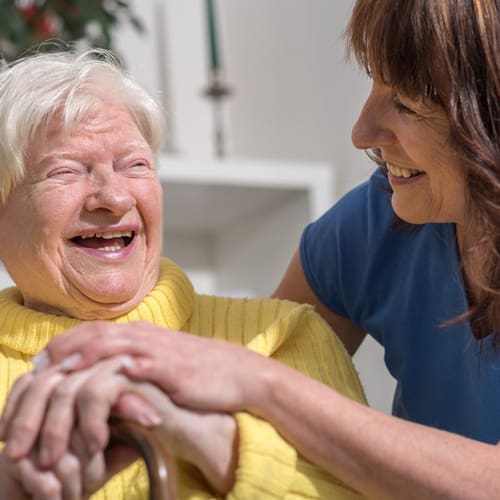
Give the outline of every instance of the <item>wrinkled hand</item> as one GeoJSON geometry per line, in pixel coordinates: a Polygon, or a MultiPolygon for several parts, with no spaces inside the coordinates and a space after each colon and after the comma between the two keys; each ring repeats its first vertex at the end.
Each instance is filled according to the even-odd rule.
{"type": "MultiPolygon", "coordinates": [[[[97,454],[89,460],[80,461],[73,451],[66,451],[53,467],[49,470],[40,468],[37,462],[35,453],[15,461],[10,460],[4,451],[0,456],[0,498],[22,500],[26,499],[43,500],[79,500],[88,499],[91,493],[97,489],[94,485],[101,484],[105,481],[106,469],[104,463],[104,458],[102,454],[97,454]],[[85,485],[93,485],[88,490],[85,485]]],[[[81,446],[81,440],[75,438],[71,445],[77,448],[81,446]]]]}
{"type": "Polygon", "coordinates": [[[135,361],[121,370],[132,378],[151,382],[160,387],[176,403],[184,406],[207,410],[232,412],[249,408],[266,396],[261,393],[262,387],[255,383],[255,375],[272,369],[274,362],[241,346],[219,340],[203,338],[190,334],[166,329],[144,322],[121,324],[102,322],[85,322],[59,336],[49,343],[42,356],[36,357],[41,368],[68,361],[77,369],[89,366],[99,360],[125,353],[135,361]]]}
{"type": "MultiPolygon", "coordinates": [[[[109,433],[107,425],[110,409],[120,393],[128,388],[128,380],[123,376],[119,379],[122,386],[110,382],[110,376],[118,373],[127,361],[126,357],[121,356],[99,362],[84,370],[68,373],[65,367],[55,366],[38,374],[27,373],[17,380],[9,396],[0,421],[0,439],[6,441],[5,452],[9,458],[15,460],[26,456],[33,448],[38,438],[39,458],[40,465],[46,467],[53,465],[68,448],[71,432],[79,414],[93,412],[93,419],[78,422],[83,435],[91,440],[86,443],[90,455],[104,448],[109,438],[109,433]],[[100,389],[98,398],[93,397],[96,386],[100,389]],[[88,385],[89,380],[97,385],[93,388],[88,385]],[[107,406],[100,404],[106,399],[107,406]]],[[[138,422],[145,425],[157,424],[161,421],[148,405],[143,405],[144,415],[138,415],[138,422]]]]}
{"type": "MultiPolygon", "coordinates": [[[[223,414],[201,413],[179,408],[160,390],[147,383],[133,382],[119,371],[131,361],[127,357],[120,356],[99,362],[87,369],[66,373],[67,367],[54,366],[37,374],[30,374],[23,377],[15,384],[2,417],[2,438],[6,440],[5,451],[9,459],[25,458],[38,441],[38,461],[45,468],[54,468],[65,454],[73,434],[81,435],[81,441],[85,444],[78,451],[77,457],[83,465],[92,457],[102,454],[108,443],[109,436],[108,419],[111,414],[136,421],[144,425],[156,425],[161,423],[165,439],[175,455],[197,465],[215,489],[223,493],[227,492],[233,484],[236,459],[237,430],[233,417],[223,414]]],[[[120,447],[121,452],[107,453],[107,474],[101,474],[98,481],[84,482],[84,489],[95,491],[111,475],[129,464],[137,456],[120,447]]]]}
{"type": "Polygon", "coordinates": [[[173,403],[161,390],[150,384],[141,383],[136,385],[136,396],[121,398],[113,413],[125,419],[134,420],[136,411],[140,406],[136,397],[139,395],[154,406],[161,418],[162,437],[167,446],[174,455],[197,466],[214,489],[220,493],[225,494],[229,492],[234,484],[238,455],[238,435],[236,422],[232,416],[222,413],[196,411],[179,407],[173,403]]]}

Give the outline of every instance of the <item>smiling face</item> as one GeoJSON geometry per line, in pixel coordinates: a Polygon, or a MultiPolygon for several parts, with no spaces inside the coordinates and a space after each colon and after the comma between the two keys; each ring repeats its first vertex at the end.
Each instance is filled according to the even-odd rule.
{"type": "Polygon", "coordinates": [[[400,218],[410,223],[419,224],[431,222],[452,222],[463,224],[465,217],[465,183],[463,170],[457,157],[450,144],[449,122],[443,109],[437,105],[414,101],[399,95],[393,88],[374,82],[372,90],[352,131],[352,139],[354,146],[361,149],[378,148],[387,166],[389,181],[393,190],[392,201],[393,209],[400,218]]]}
{"type": "Polygon", "coordinates": [[[61,133],[57,116],[49,122],[47,137],[33,144],[29,150],[25,178],[13,190],[4,206],[0,208],[0,257],[22,293],[25,306],[41,311],[88,319],[109,319],[125,313],[137,306],[158,281],[162,237],[162,193],[153,162],[153,153],[129,114],[124,108],[112,103],[104,103],[74,126],[66,137],[61,133]]]}

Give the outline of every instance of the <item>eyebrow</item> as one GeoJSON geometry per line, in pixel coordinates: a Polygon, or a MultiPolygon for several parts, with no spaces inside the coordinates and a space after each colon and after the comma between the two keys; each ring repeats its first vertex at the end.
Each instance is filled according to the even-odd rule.
{"type": "MultiPolygon", "coordinates": [[[[81,156],[85,156],[92,155],[92,151],[88,152],[83,152],[80,150],[72,150],[68,150],[58,151],[49,152],[40,157],[37,161],[37,164],[40,165],[48,161],[56,159],[64,159],[68,158],[70,159],[77,158],[81,156]]],[[[125,156],[133,153],[138,150],[152,154],[154,153],[151,148],[147,142],[134,142],[128,144],[122,149],[119,150],[120,156],[125,156]]]]}

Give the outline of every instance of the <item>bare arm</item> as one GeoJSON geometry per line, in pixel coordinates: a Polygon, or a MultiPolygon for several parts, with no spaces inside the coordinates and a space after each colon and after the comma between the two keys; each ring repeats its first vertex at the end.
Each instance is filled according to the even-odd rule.
{"type": "MultiPolygon", "coordinates": [[[[452,434],[411,423],[371,410],[295,373],[283,374],[281,367],[273,367],[265,374],[268,393],[259,396],[255,411],[275,425],[304,455],[372,498],[492,498],[500,495],[500,449],[452,434]]],[[[342,340],[352,356],[365,336],[364,332],[348,319],[333,313],[319,300],[307,283],[297,250],[281,282],[273,295],[278,298],[312,304],[342,340]]]]}
{"type": "Polygon", "coordinates": [[[355,353],[365,336],[365,332],[349,319],[341,316],[331,311],[327,306],[322,303],[310,288],[304,274],[300,258],[299,249],[295,253],[281,282],[272,296],[276,298],[291,300],[301,303],[307,303],[313,305],[317,311],[329,324],[333,330],[342,341],[351,356],[355,353]]]}
{"type": "Polygon", "coordinates": [[[305,378],[301,374],[280,366],[268,366],[266,370],[260,369],[264,382],[256,384],[267,391],[255,395],[256,399],[248,403],[260,416],[269,421],[310,460],[320,465],[370,498],[391,499],[471,499],[500,498],[500,448],[475,441],[450,433],[419,425],[386,415],[352,401],[313,380],[305,378]]]}

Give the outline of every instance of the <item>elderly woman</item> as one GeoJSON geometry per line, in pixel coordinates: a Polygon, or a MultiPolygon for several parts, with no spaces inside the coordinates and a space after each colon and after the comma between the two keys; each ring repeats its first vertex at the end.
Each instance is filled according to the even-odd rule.
{"type": "Polygon", "coordinates": [[[126,373],[159,384],[177,403],[212,410],[247,410],[270,421],[307,457],[371,498],[500,499],[500,367],[500,9],[498,0],[356,0],[347,34],[350,47],[373,81],[372,89],[351,136],[356,147],[369,151],[381,166],[366,183],[354,189],[304,232],[298,252],[277,292],[279,297],[314,303],[353,353],[368,332],[384,346],[386,365],[397,381],[392,417],[358,404],[278,363],[248,356],[243,349],[236,354],[222,345],[213,345],[203,364],[189,367],[190,380],[175,376],[163,366],[187,367],[177,354],[189,337],[177,337],[168,350],[148,352],[145,344],[132,346],[130,332],[101,337],[89,333],[90,327],[74,336],[65,334],[47,349],[52,364],[78,352],[82,357],[79,367],[122,351],[138,358],[126,373]],[[198,389],[192,378],[223,389],[228,382],[211,370],[210,357],[215,357],[235,374],[230,397],[198,389]]]}
{"type": "MultiPolygon", "coordinates": [[[[147,341],[150,350],[167,349],[179,330],[190,332],[194,347],[184,345],[178,354],[189,363],[206,363],[205,356],[220,339],[242,345],[283,362],[362,403],[365,397],[347,353],[323,320],[308,306],[270,299],[231,299],[196,295],[186,275],[172,262],[162,258],[162,189],[156,173],[154,155],[161,137],[161,117],[156,102],[136,85],[106,53],[91,54],[57,53],[32,55],[0,70],[0,257],[17,287],[0,292],[0,404],[2,408],[14,381],[23,374],[4,413],[1,433],[4,437],[14,435],[0,456],[0,498],[76,498],[93,492],[130,458],[117,451],[106,467],[104,452],[108,437],[106,423],[110,412],[135,419],[145,425],[160,425],[179,460],[179,485],[181,498],[212,498],[214,494],[237,498],[314,498],[357,497],[356,493],[304,459],[270,424],[245,412],[234,414],[197,412],[176,407],[155,387],[130,381],[119,372],[135,363],[131,357],[119,357],[79,372],[70,372],[79,360],[77,356],[35,377],[30,359],[61,333],[87,321],[93,333],[107,335],[111,325],[147,341]],[[49,429],[36,447],[33,432],[46,418],[49,429]],[[16,412],[29,412],[29,422],[9,418],[16,412]],[[56,402],[52,409],[44,410],[48,395],[56,402]],[[52,436],[61,436],[54,447],[52,436]]],[[[146,469],[137,461],[115,476],[93,499],[147,498],[146,469]]],[[[227,397],[231,398],[232,373],[214,357],[210,361],[228,382],[227,397]]],[[[175,377],[191,377],[166,363],[163,367],[175,377]]],[[[212,391],[203,381],[199,389],[212,391]]]]}

